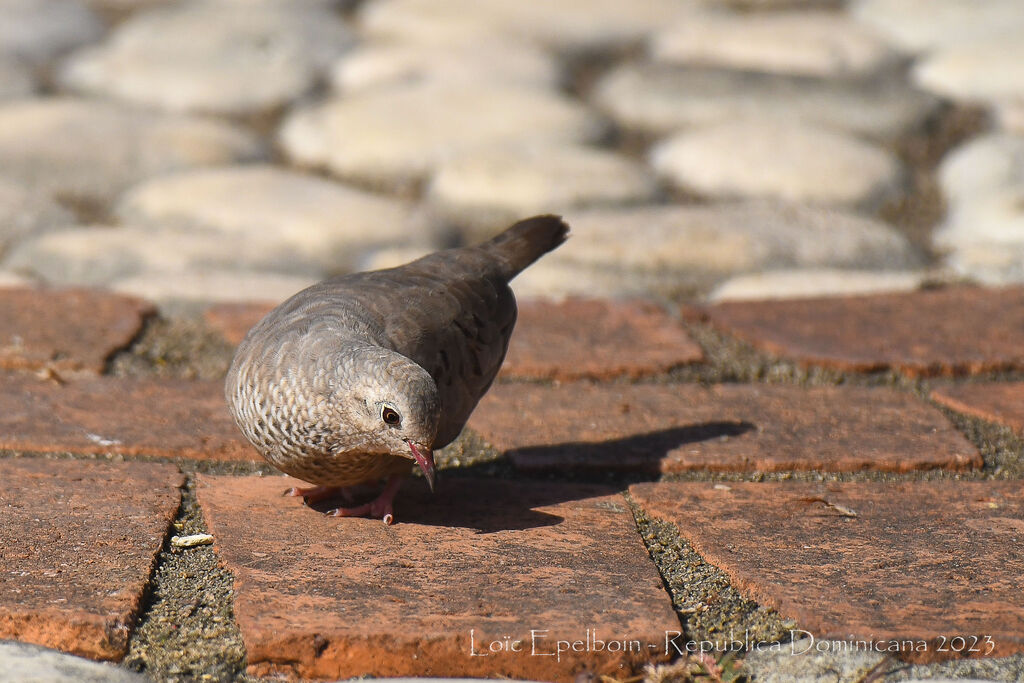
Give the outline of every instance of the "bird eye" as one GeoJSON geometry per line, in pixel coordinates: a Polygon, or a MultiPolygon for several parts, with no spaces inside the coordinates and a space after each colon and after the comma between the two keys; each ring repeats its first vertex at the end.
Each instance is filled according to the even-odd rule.
{"type": "Polygon", "coordinates": [[[383,406],[381,414],[381,418],[387,425],[398,425],[401,421],[401,415],[395,410],[387,406],[383,406]]]}

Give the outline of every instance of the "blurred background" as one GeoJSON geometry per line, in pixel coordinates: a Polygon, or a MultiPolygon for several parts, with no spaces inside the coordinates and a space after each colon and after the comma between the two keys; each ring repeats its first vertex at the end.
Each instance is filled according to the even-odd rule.
{"type": "Polygon", "coordinates": [[[140,295],[171,309],[221,301],[278,300],[327,275],[403,262],[433,249],[481,240],[520,217],[540,212],[562,212],[573,226],[573,238],[513,283],[521,296],[649,296],[671,300],[780,297],[904,290],[959,280],[1001,285],[1024,280],[1024,2],[1015,0],[429,0],[0,0],[0,284],[81,285],[140,295]]]}

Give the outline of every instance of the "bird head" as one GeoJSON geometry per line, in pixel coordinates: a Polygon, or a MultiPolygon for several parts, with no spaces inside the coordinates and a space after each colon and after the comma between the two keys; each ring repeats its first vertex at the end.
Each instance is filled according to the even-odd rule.
{"type": "Polygon", "coordinates": [[[336,386],[333,394],[346,404],[342,408],[343,418],[349,431],[359,435],[359,450],[392,455],[411,459],[419,466],[433,491],[435,470],[432,448],[437,434],[440,417],[440,403],[435,382],[427,371],[405,356],[380,347],[360,346],[349,350],[352,371],[340,373],[350,386],[336,386]]]}

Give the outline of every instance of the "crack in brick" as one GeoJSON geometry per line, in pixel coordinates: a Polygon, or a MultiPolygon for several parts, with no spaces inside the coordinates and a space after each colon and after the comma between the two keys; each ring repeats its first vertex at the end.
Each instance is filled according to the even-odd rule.
{"type": "MultiPolygon", "coordinates": [[[[171,547],[168,534],[149,584],[142,612],[128,646],[128,653],[122,665],[133,670],[143,672],[153,680],[169,683],[183,683],[200,679],[213,681],[252,681],[245,673],[245,650],[233,614],[233,578],[230,572],[220,566],[213,546],[200,546],[184,549],[171,547]]],[[[189,475],[183,488],[182,502],[173,524],[175,534],[206,533],[206,528],[196,500],[194,476],[189,475]]]]}

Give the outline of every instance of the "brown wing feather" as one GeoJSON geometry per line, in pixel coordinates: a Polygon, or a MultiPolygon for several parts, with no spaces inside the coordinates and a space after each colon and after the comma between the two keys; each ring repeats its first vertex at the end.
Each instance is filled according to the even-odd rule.
{"type": "Polygon", "coordinates": [[[437,253],[398,268],[346,276],[327,282],[332,299],[358,305],[382,323],[382,343],[413,360],[430,373],[438,387],[442,405],[442,419],[435,447],[446,445],[458,435],[476,404],[492,383],[503,361],[517,313],[514,296],[493,258],[485,252],[471,248],[437,253]]]}
{"type": "Polygon", "coordinates": [[[507,282],[530,263],[565,240],[569,228],[556,216],[539,216],[519,222],[483,245],[435,253],[398,268],[339,276],[300,292],[260,323],[248,336],[287,352],[286,339],[304,339],[316,327],[315,342],[324,347],[324,355],[343,340],[357,339],[391,348],[422,366],[433,378],[439,390],[442,420],[434,447],[444,446],[458,435],[475,406],[491,384],[502,364],[517,315],[516,302],[507,282]]]}

